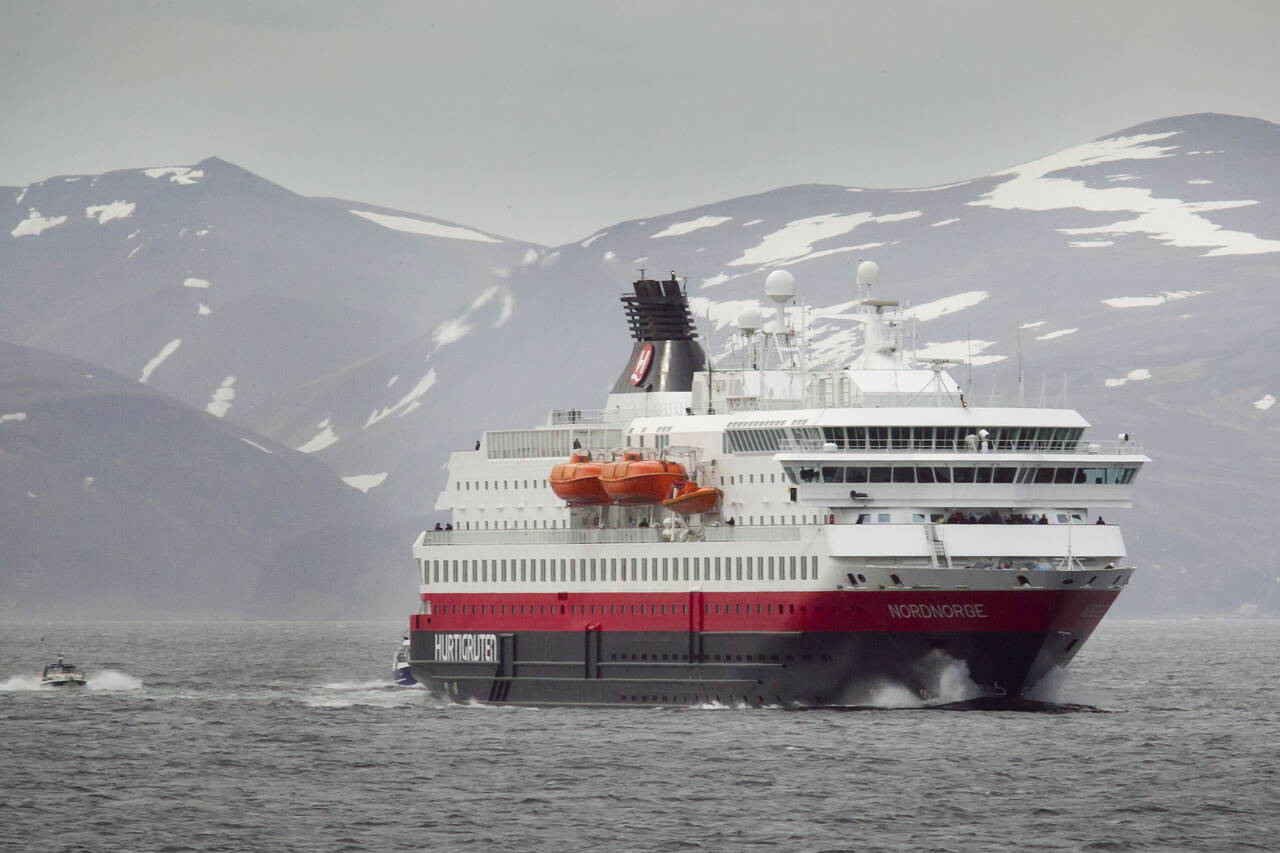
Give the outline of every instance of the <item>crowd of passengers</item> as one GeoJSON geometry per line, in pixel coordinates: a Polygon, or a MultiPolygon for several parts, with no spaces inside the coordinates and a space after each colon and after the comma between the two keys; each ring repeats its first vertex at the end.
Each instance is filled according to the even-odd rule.
{"type": "MultiPolygon", "coordinates": [[[[1046,515],[1011,513],[1007,516],[1003,516],[996,512],[989,511],[979,516],[956,511],[944,519],[942,523],[959,524],[1029,524],[1048,525],[1049,521],[1046,515]]],[[[1095,524],[1103,525],[1105,522],[1100,515],[1095,524]]]]}

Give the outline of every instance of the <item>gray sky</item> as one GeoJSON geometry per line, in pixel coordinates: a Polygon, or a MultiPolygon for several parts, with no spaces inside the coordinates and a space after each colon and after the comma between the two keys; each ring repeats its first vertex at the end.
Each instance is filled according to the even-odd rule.
{"type": "Polygon", "coordinates": [[[792,184],[816,182],[871,187],[917,187],[979,176],[1143,121],[1192,112],[1223,112],[1280,121],[1280,3],[1274,2],[850,2],[306,2],[0,2],[0,116],[0,185],[21,185],[55,175],[188,163],[216,154],[303,194],[335,196],[410,210],[537,242],[563,244],[612,223],[792,184]]]}

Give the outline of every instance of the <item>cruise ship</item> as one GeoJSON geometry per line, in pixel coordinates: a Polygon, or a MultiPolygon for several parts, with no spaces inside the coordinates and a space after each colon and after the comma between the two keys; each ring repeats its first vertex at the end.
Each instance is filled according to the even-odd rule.
{"type": "Polygon", "coordinates": [[[408,663],[414,678],[443,699],[465,702],[553,705],[859,707],[891,703],[1016,705],[1050,682],[1076,655],[1132,575],[1119,526],[1104,522],[1105,511],[1130,506],[1134,479],[1147,458],[1131,435],[1104,442],[1085,437],[1086,419],[1071,409],[978,405],[946,370],[955,363],[918,358],[905,344],[910,316],[896,300],[879,298],[879,267],[867,260],[856,266],[857,295],[848,314],[823,313],[821,322],[844,322],[863,343],[859,356],[844,368],[814,367],[807,350],[815,312],[798,302],[793,275],[776,269],[765,280],[768,309],[749,307],[740,314],[729,353],[713,366],[701,346],[682,284],[643,277],[622,297],[633,348],[602,409],[554,409],[539,427],[486,431],[476,447],[450,455],[447,482],[435,505],[450,521],[422,533],[413,546],[422,602],[410,622],[408,663]]]}

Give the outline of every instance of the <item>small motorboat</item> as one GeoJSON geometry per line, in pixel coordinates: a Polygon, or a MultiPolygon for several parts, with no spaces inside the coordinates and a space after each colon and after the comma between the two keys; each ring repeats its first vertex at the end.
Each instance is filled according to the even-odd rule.
{"type": "Polygon", "coordinates": [[[45,687],[84,686],[87,680],[82,671],[74,665],[65,662],[63,657],[60,653],[57,663],[51,664],[44,667],[41,677],[40,686],[45,687]]]}
{"type": "Polygon", "coordinates": [[[675,495],[662,501],[662,505],[667,508],[683,515],[701,514],[712,510],[720,500],[723,494],[721,489],[713,487],[699,487],[696,482],[688,481],[678,487],[675,495]]]}
{"type": "Polygon", "coordinates": [[[407,633],[403,638],[394,658],[393,669],[393,679],[397,685],[412,686],[418,683],[411,671],[410,664],[410,640],[407,633]]]}

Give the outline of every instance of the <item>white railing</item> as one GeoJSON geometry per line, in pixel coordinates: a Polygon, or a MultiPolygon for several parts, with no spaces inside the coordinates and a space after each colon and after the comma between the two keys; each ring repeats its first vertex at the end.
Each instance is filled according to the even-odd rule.
{"type": "Polygon", "coordinates": [[[892,452],[966,454],[1001,453],[1037,453],[1111,455],[1121,455],[1142,453],[1142,443],[1135,441],[1012,441],[988,442],[977,450],[970,450],[963,441],[944,447],[934,447],[930,443],[906,441],[889,443],[885,442],[880,446],[869,446],[860,443],[855,445],[844,440],[800,439],[780,439],[778,452],[818,452],[826,450],[826,445],[832,445],[835,452],[883,453],[892,452]]]}
{"type": "Polygon", "coordinates": [[[527,545],[604,544],[656,544],[679,541],[738,542],[796,541],[800,539],[799,527],[782,525],[741,527],[725,525],[716,527],[667,529],[658,527],[626,529],[576,529],[457,531],[425,531],[414,545],[527,545]]]}

